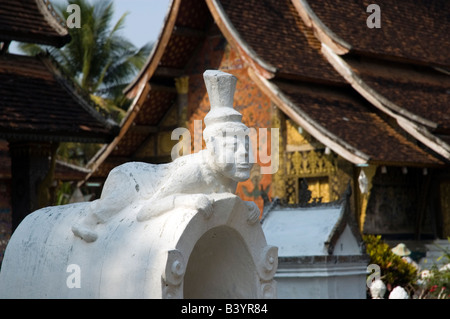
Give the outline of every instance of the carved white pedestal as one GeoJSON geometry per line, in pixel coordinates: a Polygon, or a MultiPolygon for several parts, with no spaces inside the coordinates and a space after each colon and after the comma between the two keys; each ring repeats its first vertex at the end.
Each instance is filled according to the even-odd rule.
{"type": "Polygon", "coordinates": [[[267,246],[260,223],[249,215],[248,206],[234,194],[210,194],[214,201],[212,214],[207,216],[193,209],[179,208],[143,222],[136,221],[136,215],[140,208],[136,203],[115,216],[107,223],[98,225],[96,229],[99,235],[96,241],[89,243],[75,236],[71,230],[72,224],[86,212],[87,203],[82,203],[45,208],[31,214],[22,222],[13,235],[6,251],[0,275],[0,298],[273,298],[277,294],[273,277],[277,267],[277,247],[267,246]],[[80,287],[72,287],[77,279],[80,287]]]}
{"type": "Polygon", "coordinates": [[[245,139],[248,129],[241,121],[242,115],[233,108],[233,97],[237,79],[230,74],[208,69],[204,74],[205,83],[211,103],[211,109],[205,117],[205,150],[178,158],[170,163],[158,165],[134,162],[122,164],[111,171],[103,187],[101,198],[96,201],[41,209],[28,216],[18,227],[7,246],[0,276],[0,298],[237,298],[275,297],[275,284],[272,280],[277,267],[277,247],[267,246],[259,220],[259,211],[253,202],[245,202],[233,194],[238,182],[248,180],[252,165],[248,151],[251,147],[245,139]]]}

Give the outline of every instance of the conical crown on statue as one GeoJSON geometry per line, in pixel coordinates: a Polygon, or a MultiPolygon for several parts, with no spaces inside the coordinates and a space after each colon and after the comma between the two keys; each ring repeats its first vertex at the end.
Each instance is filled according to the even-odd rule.
{"type": "Polygon", "coordinates": [[[233,101],[237,79],[233,75],[217,70],[206,70],[203,75],[210,102],[210,110],[204,119],[206,127],[216,124],[225,124],[232,125],[233,122],[237,123],[241,123],[242,115],[233,108],[233,101]]]}

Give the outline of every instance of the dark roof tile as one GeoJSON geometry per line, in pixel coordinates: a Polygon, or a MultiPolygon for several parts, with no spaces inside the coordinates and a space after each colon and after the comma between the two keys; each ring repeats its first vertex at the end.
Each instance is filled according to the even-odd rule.
{"type": "Polygon", "coordinates": [[[372,162],[409,165],[422,164],[434,165],[443,163],[441,161],[424,151],[413,142],[400,133],[380,116],[371,105],[354,93],[329,89],[298,85],[289,85],[278,82],[278,86],[285,95],[300,109],[318,124],[341,140],[369,156],[372,162]]]}
{"type": "Polygon", "coordinates": [[[450,133],[450,76],[441,73],[430,68],[422,67],[414,67],[410,65],[404,65],[397,63],[381,62],[374,60],[365,59],[345,58],[345,60],[359,77],[376,92],[391,102],[412,114],[433,122],[438,125],[438,130],[442,130],[450,133]]]}
{"type": "Polygon", "coordinates": [[[323,23],[339,38],[351,45],[353,51],[373,56],[398,58],[421,63],[445,66],[450,66],[450,0],[379,0],[375,1],[369,0],[342,0],[326,1],[310,0],[304,2],[308,3],[312,10],[323,23]],[[377,3],[380,7],[380,13],[381,28],[368,28],[366,21],[371,13],[366,12],[368,4],[377,3]]]}
{"type": "Polygon", "coordinates": [[[290,0],[220,0],[225,12],[242,39],[252,48],[261,59],[277,68],[279,73],[322,82],[344,83],[344,81],[322,56],[319,51],[321,44],[314,36],[312,31],[306,27],[290,0]]]}
{"type": "Polygon", "coordinates": [[[4,0],[0,0],[0,41],[13,41],[28,42],[55,46],[59,48],[70,41],[70,37],[62,19],[56,13],[48,0],[22,0],[18,1],[4,0]]]}
{"type": "Polygon", "coordinates": [[[56,74],[56,67],[46,58],[12,55],[0,55],[0,135],[4,138],[17,138],[25,136],[29,139],[40,139],[64,141],[80,141],[85,140],[101,142],[109,141],[113,136],[114,125],[105,119],[84,99],[76,91],[67,80],[56,74]]]}

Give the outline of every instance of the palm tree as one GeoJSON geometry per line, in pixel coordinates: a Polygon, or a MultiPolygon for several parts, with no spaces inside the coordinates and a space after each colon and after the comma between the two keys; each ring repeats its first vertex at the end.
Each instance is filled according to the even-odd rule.
{"type": "MultiPolygon", "coordinates": [[[[97,0],[92,4],[87,0],[55,0],[55,9],[66,22],[72,13],[67,11],[69,4],[74,4],[79,6],[81,24],[80,28],[68,28],[72,40],[62,48],[25,43],[21,43],[18,47],[25,53],[30,55],[45,54],[50,55],[64,72],[66,76],[71,78],[81,89],[86,91],[94,102],[110,114],[118,123],[125,114],[130,102],[124,95],[122,91],[143,66],[151,49],[152,45],[149,43],[140,48],[136,48],[129,40],[119,34],[124,25],[127,13],[123,14],[114,25],[112,20],[114,11],[113,1],[97,0]]],[[[56,158],[78,165],[83,166],[94,156],[101,146],[100,144],[64,142],[60,144],[57,150],[56,158]]],[[[75,186],[72,182],[59,183],[56,192],[57,202],[51,204],[66,204],[75,186]]]]}
{"type": "MultiPolygon", "coordinates": [[[[143,66],[151,49],[152,45],[149,43],[140,48],[136,48],[129,40],[120,35],[120,31],[124,26],[127,13],[123,14],[116,23],[112,24],[114,9],[112,0],[97,0],[92,4],[87,0],[66,0],[62,2],[55,2],[54,8],[66,22],[71,13],[66,10],[69,4],[76,4],[80,7],[81,28],[68,28],[72,40],[62,48],[25,43],[21,43],[18,47],[25,53],[30,55],[43,54],[49,54],[64,72],[68,76],[82,89],[89,93],[93,101],[110,114],[113,119],[119,122],[130,104],[129,100],[123,95],[122,91],[143,66]]],[[[57,158],[79,165],[85,165],[101,146],[96,144],[70,143],[62,143],[58,149],[57,158]]]]}
{"type": "MultiPolygon", "coordinates": [[[[67,0],[66,3],[56,3],[55,9],[66,21],[71,13],[66,10],[69,4],[77,4],[80,8],[81,28],[69,28],[69,32],[72,38],[71,42],[61,48],[57,48],[32,44],[20,44],[19,48],[26,53],[33,55],[47,51],[58,63],[62,69],[78,83],[81,88],[94,95],[111,101],[116,105],[126,110],[130,102],[123,96],[122,91],[145,63],[152,45],[149,43],[140,48],[136,48],[129,40],[120,35],[119,31],[123,28],[127,13],[124,13],[116,23],[112,25],[114,9],[112,1],[97,0],[93,5],[86,0],[67,0]]],[[[106,103],[107,107],[111,107],[111,103],[106,103]]]]}

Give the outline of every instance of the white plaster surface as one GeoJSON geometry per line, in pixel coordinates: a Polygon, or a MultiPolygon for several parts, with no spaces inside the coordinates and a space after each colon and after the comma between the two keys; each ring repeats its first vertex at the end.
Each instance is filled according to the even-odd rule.
{"type": "Polygon", "coordinates": [[[325,205],[316,207],[276,207],[267,213],[262,225],[267,241],[279,248],[279,263],[275,278],[277,282],[277,298],[289,299],[366,299],[366,291],[367,262],[362,254],[359,243],[344,217],[344,206],[338,205],[325,205]],[[330,254],[327,244],[336,233],[338,235],[330,254]],[[338,227],[344,228],[338,231],[338,227]]]}
{"type": "Polygon", "coordinates": [[[232,194],[212,194],[214,210],[209,218],[193,209],[176,209],[144,222],[139,222],[135,219],[141,204],[134,204],[113,218],[110,222],[98,226],[99,238],[94,242],[89,243],[73,235],[70,225],[86,213],[86,203],[81,203],[45,208],[31,214],[21,223],[12,237],[6,251],[0,276],[0,298],[183,298],[185,288],[189,296],[207,298],[251,298],[274,297],[277,292],[272,278],[277,266],[276,247],[268,246],[259,223],[251,220],[248,207],[242,200],[232,194]],[[69,288],[66,283],[71,273],[66,270],[71,263],[80,267],[80,288],[69,288]],[[221,240],[210,240],[216,236],[221,240]],[[196,252],[190,261],[192,251],[196,252]],[[215,258],[207,258],[208,254],[215,258]]]}
{"type": "Polygon", "coordinates": [[[233,109],[232,102],[237,78],[224,72],[209,70],[204,73],[205,82],[211,102],[211,110],[206,116],[205,140],[207,148],[197,153],[181,157],[168,164],[157,165],[135,162],[120,165],[111,171],[104,185],[101,198],[95,201],[43,208],[27,216],[13,234],[6,250],[0,275],[0,298],[181,298],[185,296],[193,298],[272,298],[276,296],[275,283],[272,279],[277,267],[277,247],[267,245],[259,220],[260,213],[255,203],[243,201],[234,194],[237,183],[248,179],[252,165],[248,161],[248,153],[243,141],[224,135],[224,129],[232,129],[235,134],[245,134],[246,127],[241,121],[242,115],[233,109]],[[70,272],[76,265],[79,288],[66,283],[76,274],[70,272]]]}
{"type": "MultiPolygon", "coordinates": [[[[279,248],[279,256],[285,257],[298,256],[324,256],[328,254],[325,244],[341,216],[341,206],[334,207],[300,208],[285,208],[278,210],[271,211],[264,221],[262,226],[268,241],[279,248]]],[[[347,225],[340,237],[335,248],[334,254],[339,255],[346,255],[361,254],[359,246],[349,227],[347,225]]]]}

